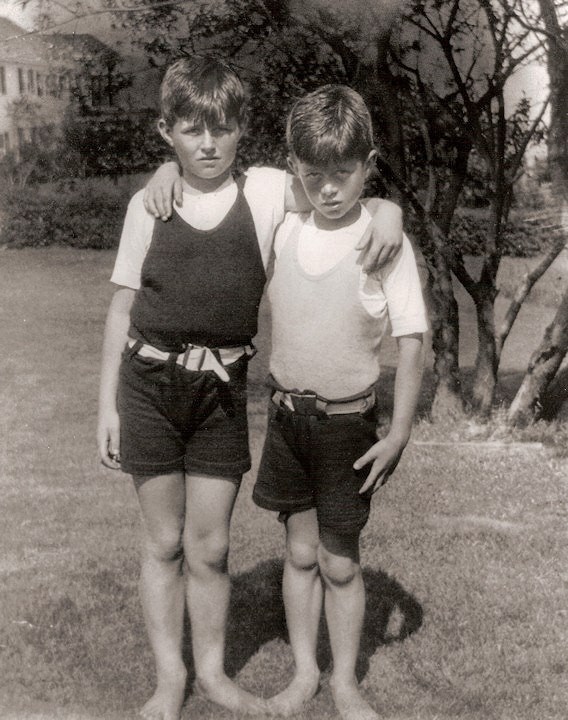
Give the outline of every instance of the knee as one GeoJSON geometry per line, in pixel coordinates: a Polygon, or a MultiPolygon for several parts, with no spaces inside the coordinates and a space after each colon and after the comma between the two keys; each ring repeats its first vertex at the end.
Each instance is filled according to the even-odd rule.
{"type": "Polygon", "coordinates": [[[333,586],[345,586],[353,582],[360,572],[360,566],[353,558],[331,554],[321,544],[318,549],[318,562],[321,574],[326,583],[333,586]]]}
{"type": "Polygon", "coordinates": [[[182,528],[161,528],[159,532],[146,533],[144,544],[144,552],[148,558],[161,562],[178,562],[183,556],[182,528]]]}
{"type": "Polygon", "coordinates": [[[313,571],[317,569],[318,561],[318,557],[317,544],[313,544],[306,542],[295,541],[289,538],[287,542],[286,560],[295,570],[306,571],[313,571]]]}
{"type": "Polygon", "coordinates": [[[197,573],[205,568],[219,572],[226,572],[228,564],[229,542],[229,534],[221,531],[217,531],[195,536],[187,535],[184,539],[184,552],[187,565],[190,572],[197,573]]]}

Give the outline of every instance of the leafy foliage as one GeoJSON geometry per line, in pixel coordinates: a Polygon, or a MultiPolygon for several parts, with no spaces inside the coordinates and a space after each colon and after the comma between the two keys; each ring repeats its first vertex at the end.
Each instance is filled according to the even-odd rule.
{"type": "Polygon", "coordinates": [[[34,187],[12,188],[3,195],[0,211],[0,244],[10,247],[43,247],[53,245],[62,245],[80,248],[105,249],[117,246],[128,197],[122,186],[107,183],[84,181],[61,182],[34,187]]]}

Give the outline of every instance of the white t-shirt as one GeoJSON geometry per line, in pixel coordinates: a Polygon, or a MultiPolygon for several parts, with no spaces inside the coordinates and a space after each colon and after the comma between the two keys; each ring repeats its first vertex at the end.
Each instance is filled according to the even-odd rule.
{"type": "MultiPolygon", "coordinates": [[[[247,170],[243,192],[251,210],[263,263],[266,269],[269,260],[276,228],[283,220],[285,209],[286,172],[272,168],[254,167],[247,170]]],[[[111,281],[116,284],[137,290],[140,286],[141,269],[151,241],[155,222],[161,222],[145,210],[143,203],[144,190],[141,190],[134,195],[129,203],[124,222],[119,246],[111,281]]],[[[182,208],[174,206],[174,210],[187,222],[194,227],[201,230],[209,230],[215,228],[225,216],[235,202],[238,192],[236,182],[231,178],[213,193],[185,192],[182,208]]]]}
{"type": "Polygon", "coordinates": [[[277,382],[287,389],[311,390],[328,399],[348,397],[364,390],[374,384],[380,375],[379,347],[389,319],[393,337],[425,332],[429,328],[414,255],[408,238],[404,237],[401,251],[385,271],[370,276],[363,272],[356,247],[371,219],[367,211],[362,209],[360,218],[350,226],[333,231],[318,229],[311,215],[289,213],[278,231],[275,246],[276,260],[268,291],[272,312],[272,347],[270,370],[277,382]]]}
{"type": "MultiPolygon", "coordinates": [[[[369,315],[378,318],[386,315],[388,297],[388,313],[393,337],[427,331],[426,313],[421,290],[420,280],[416,270],[416,262],[410,241],[404,236],[401,250],[393,261],[382,271],[369,275],[360,268],[359,299],[369,315]]],[[[275,255],[277,259],[290,235],[298,232],[297,262],[300,267],[307,275],[317,276],[329,272],[358,245],[373,218],[363,205],[359,219],[349,226],[335,230],[325,230],[317,227],[312,212],[308,217],[294,213],[288,213],[284,222],[278,230],[274,243],[275,255]]]]}

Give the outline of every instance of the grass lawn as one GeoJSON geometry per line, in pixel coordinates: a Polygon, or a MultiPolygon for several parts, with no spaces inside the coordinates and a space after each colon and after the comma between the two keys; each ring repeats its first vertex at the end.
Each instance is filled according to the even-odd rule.
{"type": "MultiPolygon", "coordinates": [[[[2,409],[0,420],[0,719],[6,720],[132,719],[153,688],[153,669],[137,596],[139,520],[135,495],[127,476],[102,469],[97,460],[95,442],[96,402],[102,329],[111,290],[108,281],[113,253],[52,248],[44,250],[0,251],[0,398],[2,409]]],[[[568,548],[566,458],[539,445],[462,444],[487,432],[470,423],[433,427],[421,419],[395,477],[378,494],[362,543],[362,559],[369,598],[359,672],[364,693],[382,717],[394,720],[564,720],[568,703],[567,619],[568,548]]],[[[279,591],[284,535],[274,516],[253,506],[250,495],[264,428],[266,343],[261,334],[259,355],[251,367],[251,440],[255,463],[239,497],[233,523],[230,565],[234,586],[227,654],[227,670],[245,687],[266,697],[283,688],[292,672],[279,591]]],[[[504,357],[504,395],[510,390],[553,311],[551,299],[566,275],[555,266],[524,310],[504,357]]],[[[331,660],[325,638],[321,642],[322,690],[296,720],[330,720],[336,717],[324,676],[331,660]]],[[[182,718],[224,719],[231,715],[190,694],[182,718]]],[[[470,364],[474,353],[471,309],[461,294],[463,364],[470,364]]],[[[393,366],[392,344],[385,348],[384,363],[393,366]]],[[[388,395],[393,369],[386,368],[384,392],[388,395]]],[[[509,270],[510,278],[519,272],[517,264],[509,270]]]]}

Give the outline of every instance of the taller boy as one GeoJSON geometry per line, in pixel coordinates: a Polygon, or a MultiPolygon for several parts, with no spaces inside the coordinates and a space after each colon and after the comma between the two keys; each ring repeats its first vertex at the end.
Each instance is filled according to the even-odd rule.
{"type": "Polygon", "coordinates": [[[242,474],[250,468],[246,411],[246,373],[274,230],[288,209],[297,207],[290,177],[282,171],[255,167],[236,183],[231,176],[237,145],[246,123],[245,94],[239,79],[225,64],[205,57],[179,60],[167,70],[162,86],[159,131],[175,151],[182,169],[186,201],[168,223],[157,222],[144,208],[142,191],[129,203],[112,281],[118,285],[108,313],[103,350],[98,435],[99,450],[103,464],[132,473],[142,512],[144,530],[140,590],[147,628],[157,667],[157,690],[141,713],[152,720],[178,720],[181,711],[187,674],[182,657],[183,615],[186,597],[191,623],[196,681],[207,698],[233,710],[257,710],[256,699],[236,686],[224,672],[224,641],[230,587],[227,566],[230,519],[242,474]],[[187,570],[187,595],[183,573],[184,562],[187,570]]]}

